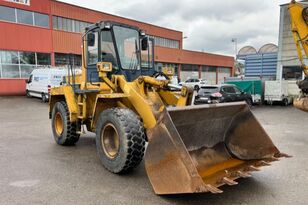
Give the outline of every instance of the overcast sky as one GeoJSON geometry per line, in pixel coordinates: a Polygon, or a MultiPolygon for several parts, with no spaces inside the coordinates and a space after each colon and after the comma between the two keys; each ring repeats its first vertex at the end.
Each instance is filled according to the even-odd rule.
{"type": "Polygon", "coordinates": [[[152,1],[143,0],[60,0],[65,2],[129,18],[173,29],[182,31],[184,36],[188,37],[184,42],[184,49],[186,49],[224,54],[234,55],[234,45],[231,41],[232,38],[237,38],[238,44],[238,49],[246,45],[251,45],[258,49],[267,42],[278,44],[279,18],[279,5],[290,2],[290,0],[150,0],[152,1]]]}

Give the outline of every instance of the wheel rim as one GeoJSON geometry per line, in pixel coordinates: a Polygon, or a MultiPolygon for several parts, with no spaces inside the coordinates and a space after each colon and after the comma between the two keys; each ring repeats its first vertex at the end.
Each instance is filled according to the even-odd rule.
{"type": "Polygon", "coordinates": [[[63,133],[64,128],[63,124],[63,120],[61,115],[59,112],[57,113],[56,114],[54,122],[56,134],[59,136],[63,133]]]}
{"type": "Polygon", "coordinates": [[[114,159],[118,154],[120,145],[120,139],[117,131],[113,124],[109,123],[105,125],[102,132],[101,133],[101,142],[103,149],[105,153],[110,159],[114,159]]]}

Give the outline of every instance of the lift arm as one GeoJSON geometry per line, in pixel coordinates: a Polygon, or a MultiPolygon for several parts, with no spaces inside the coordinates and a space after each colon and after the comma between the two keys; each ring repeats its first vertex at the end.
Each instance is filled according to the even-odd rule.
{"type": "Polygon", "coordinates": [[[291,18],[291,24],[293,36],[296,44],[298,56],[302,66],[305,76],[306,77],[308,77],[308,65],[305,65],[304,60],[304,58],[308,58],[308,8],[301,4],[296,2],[297,1],[293,0],[292,1],[289,6],[289,10],[291,18]],[[304,50],[304,54],[302,53],[302,49],[304,50]]]}

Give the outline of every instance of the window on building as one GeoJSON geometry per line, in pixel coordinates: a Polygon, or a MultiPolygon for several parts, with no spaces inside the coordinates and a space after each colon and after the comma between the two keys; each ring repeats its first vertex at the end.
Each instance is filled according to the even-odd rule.
{"type": "Polygon", "coordinates": [[[52,20],[53,29],[58,29],[58,17],[54,16],[53,15],[52,20]]]}
{"type": "Polygon", "coordinates": [[[23,10],[17,9],[17,22],[20,23],[31,25],[34,25],[33,18],[33,12],[31,12],[23,10]]]}
{"type": "Polygon", "coordinates": [[[80,23],[82,22],[78,21],[75,20],[74,23],[74,28],[75,30],[73,31],[80,33],[81,32],[81,28],[80,23]]]}
{"type": "Polygon", "coordinates": [[[69,19],[67,19],[67,31],[72,32],[73,32],[73,20],[69,19]]]}
{"type": "Polygon", "coordinates": [[[0,6],[0,20],[8,21],[18,23],[27,24],[29,25],[42,27],[49,28],[49,17],[48,15],[34,12],[26,11],[27,10],[18,9],[2,6],[0,6]]]}
{"type": "Polygon", "coordinates": [[[69,61],[68,55],[67,54],[55,53],[55,65],[58,66],[64,65],[68,65],[69,61]]]}
{"type": "Polygon", "coordinates": [[[232,69],[226,68],[219,68],[219,73],[225,73],[230,74],[231,70],[232,69]]]}
{"type": "Polygon", "coordinates": [[[183,64],[181,68],[182,71],[189,71],[198,72],[199,71],[199,67],[200,66],[196,65],[183,64]]]}
{"type": "Polygon", "coordinates": [[[39,65],[43,65],[40,61],[44,61],[44,65],[49,65],[50,65],[50,54],[45,54],[30,52],[7,51],[0,51],[0,70],[1,78],[28,78],[31,72],[39,65]]]}
{"type": "Polygon", "coordinates": [[[35,26],[46,27],[44,28],[49,28],[49,16],[44,14],[36,13],[34,13],[35,26]]]}
{"type": "Polygon", "coordinates": [[[285,80],[301,80],[302,78],[302,70],[300,66],[284,66],[283,69],[282,78],[285,80]]]}
{"type": "Polygon", "coordinates": [[[46,53],[37,53],[37,64],[40,65],[51,65],[51,58],[50,54],[46,53]]]}
{"type": "Polygon", "coordinates": [[[16,21],[15,16],[15,9],[13,8],[8,7],[0,6],[0,20],[14,22],[16,21]]]}
{"type": "Polygon", "coordinates": [[[4,64],[19,64],[19,57],[18,52],[12,51],[0,51],[1,63],[4,64]]]}
{"type": "Polygon", "coordinates": [[[173,48],[179,49],[179,41],[165,38],[155,36],[151,36],[154,38],[155,44],[155,45],[164,47],[173,48]]]}
{"type": "Polygon", "coordinates": [[[21,65],[20,68],[20,74],[21,78],[28,78],[30,74],[36,67],[36,65],[21,65]]]}
{"type": "Polygon", "coordinates": [[[90,25],[90,23],[77,20],[71,19],[66,18],[57,16],[53,16],[53,29],[57,30],[61,30],[65,31],[81,33],[85,31],[83,30],[90,25]]]}
{"type": "Polygon", "coordinates": [[[36,63],[35,57],[35,53],[33,52],[20,52],[20,64],[26,64],[35,65],[36,63]]]}
{"type": "Polygon", "coordinates": [[[213,66],[202,66],[202,72],[215,72],[216,73],[217,68],[213,66]]]}
{"type": "Polygon", "coordinates": [[[62,66],[69,65],[70,63],[74,66],[81,66],[82,61],[81,59],[81,55],[67,54],[59,53],[55,53],[55,65],[58,66],[62,66]]]}
{"type": "Polygon", "coordinates": [[[19,65],[5,65],[3,64],[1,65],[2,69],[2,78],[20,78],[20,74],[19,65]]]}

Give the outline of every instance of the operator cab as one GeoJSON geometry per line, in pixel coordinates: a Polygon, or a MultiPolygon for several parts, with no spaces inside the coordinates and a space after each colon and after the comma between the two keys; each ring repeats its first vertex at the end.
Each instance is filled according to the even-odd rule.
{"type": "Polygon", "coordinates": [[[113,22],[99,22],[87,28],[84,38],[86,41],[86,59],[82,59],[86,61],[87,81],[90,82],[99,82],[100,80],[97,68],[97,63],[102,62],[108,62],[112,64],[112,70],[111,74],[124,75],[127,81],[133,81],[146,71],[147,74],[154,73],[153,40],[150,41],[143,31],[136,27],[113,22]]]}

